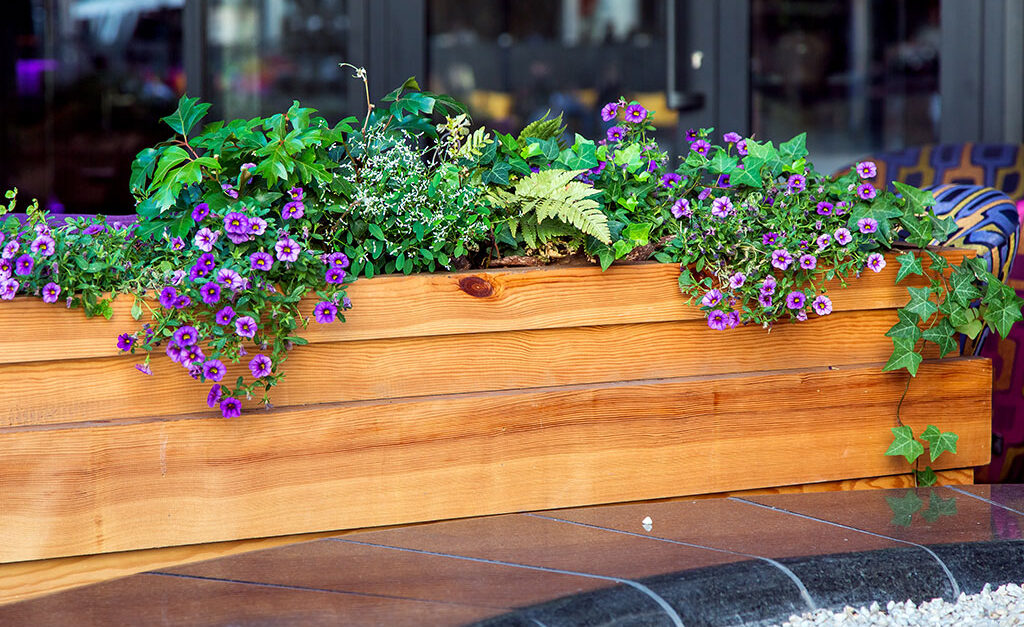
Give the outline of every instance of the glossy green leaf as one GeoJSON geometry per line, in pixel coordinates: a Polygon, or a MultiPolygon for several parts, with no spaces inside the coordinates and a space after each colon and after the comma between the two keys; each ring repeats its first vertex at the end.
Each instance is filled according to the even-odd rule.
{"type": "Polygon", "coordinates": [[[911,427],[905,425],[891,428],[893,435],[893,440],[885,454],[889,456],[904,456],[908,463],[913,463],[918,457],[924,453],[924,448],[922,444],[914,438],[911,427]]]}
{"type": "Polygon", "coordinates": [[[898,283],[909,275],[924,275],[920,257],[912,252],[908,252],[896,257],[901,266],[897,274],[896,282],[898,283]]]}

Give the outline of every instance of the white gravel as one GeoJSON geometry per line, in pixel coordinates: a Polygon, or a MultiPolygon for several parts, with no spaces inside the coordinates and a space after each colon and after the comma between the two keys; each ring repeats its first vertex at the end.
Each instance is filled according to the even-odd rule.
{"type": "Polygon", "coordinates": [[[827,625],[862,626],[874,625],[883,626],[1024,626],[1024,587],[1010,583],[993,590],[988,583],[979,594],[969,595],[961,594],[954,604],[940,598],[916,605],[909,600],[902,602],[890,601],[884,609],[877,603],[857,609],[847,606],[843,611],[835,613],[829,610],[821,610],[790,617],[788,621],[781,623],[781,627],[805,627],[827,625]]]}

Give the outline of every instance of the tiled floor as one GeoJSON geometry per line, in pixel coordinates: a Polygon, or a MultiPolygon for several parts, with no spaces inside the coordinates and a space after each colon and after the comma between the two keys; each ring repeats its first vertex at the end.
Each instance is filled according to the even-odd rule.
{"type": "Polygon", "coordinates": [[[947,598],[978,591],[985,583],[1024,582],[1024,486],[971,486],[933,489],[823,493],[631,504],[487,517],[367,532],[244,554],[126,578],[0,607],[0,625],[314,625],[318,624],[415,625],[460,625],[481,622],[491,625],[723,625],[776,621],[812,608],[869,604],[872,600],[947,598]]]}

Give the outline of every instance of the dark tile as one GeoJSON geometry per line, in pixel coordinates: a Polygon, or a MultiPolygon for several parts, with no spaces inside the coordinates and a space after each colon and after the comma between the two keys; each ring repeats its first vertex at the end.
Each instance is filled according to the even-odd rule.
{"type": "Polygon", "coordinates": [[[604,580],[397,550],[376,546],[326,540],[286,546],[208,561],[165,570],[177,574],[370,594],[419,600],[437,601],[508,609],[533,605],[550,600],[617,584],[604,580]]]}
{"type": "Polygon", "coordinates": [[[307,591],[149,574],[143,574],[0,607],[0,625],[60,626],[161,625],[199,626],[217,625],[259,626],[308,625],[460,625],[481,620],[499,612],[493,609],[326,592],[307,591]]]}
{"type": "Polygon", "coordinates": [[[966,544],[953,544],[933,545],[931,548],[950,569],[963,591],[969,594],[976,594],[988,583],[997,586],[1012,582],[1019,584],[1024,582],[1024,540],[997,540],[988,542],[978,542],[966,544]]]}
{"type": "Polygon", "coordinates": [[[535,627],[539,624],[549,627],[562,626],[585,627],[614,625],[618,627],[667,627],[673,624],[669,616],[645,594],[631,587],[618,585],[614,587],[559,599],[543,604],[487,619],[478,623],[476,627],[535,627]]]}

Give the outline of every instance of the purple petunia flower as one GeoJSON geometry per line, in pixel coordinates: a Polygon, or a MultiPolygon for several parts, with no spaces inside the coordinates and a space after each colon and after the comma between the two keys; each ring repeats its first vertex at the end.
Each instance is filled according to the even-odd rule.
{"type": "Polygon", "coordinates": [[[867,161],[863,162],[859,162],[856,166],[856,170],[861,179],[869,179],[875,177],[877,174],[877,168],[874,162],[867,161]]]}
{"type": "Polygon", "coordinates": [[[205,355],[198,345],[191,345],[193,346],[183,347],[181,355],[181,361],[182,365],[190,366],[196,362],[200,362],[205,360],[205,355]]]}
{"type": "Polygon", "coordinates": [[[732,213],[734,208],[731,199],[723,196],[712,201],[711,215],[722,218],[728,217],[732,213]]]}
{"type": "Polygon", "coordinates": [[[871,253],[866,260],[866,266],[875,272],[880,272],[887,265],[884,256],[879,253],[871,253]]]}
{"type": "Polygon", "coordinates": [[[626,107],[624,115],[625,121],[631,123],[639,123],[644,121],[648,114],[647,110],[639,104],[634,103],[626,107]]]}
{"type": "Polygon", "coordinates": [[[216,407],[219,403],[222,397],[222,386],[219,384],[214,384],[211,388],[208,394],[207,403],[210,408],[216,407]]]}
{"type": "Polygon", "coordinates": [[[240,278],[239,274],[233,270],[226,268],[219,269],[216,274],[216,280],[224,286],[229,287],[233,284],[234,281],[240,278]]]}
{"type": "Polygon", "coordinates": [[[817,203],[816,210],[817,214],[822,215],[831,215],[835,206],[831,203],[826,201],[822,201],[817,203]]]}
{"type": "Polygon", "coordinates": [[[183,326],[176,330],[173,335],[173,338],[176,343],[183,348],[195,345],[199,340],[198,332],[195,327],[189,325],[187,326],[183,326]]]}
{"type": "Polygon", "coordinates": [[[35,238],[30,246],[31,251],[45,257],[51,256],[55,251],[55,240],[47,234],[42,234],[35,238]]]}
{"type": "Polygon", "coordinates": [[[685,133],[685,137],[686,141],[691,143],[698,138],[698,134],[696,130],[690,127],[685,133]]]}
{"type": "Polygon", "coordinates": [[[256,236],[261,235],[264,233],[267,226],[267,222],[261,218],[257,217],[248,218],[248,225],[247,234],[256,236]]]}
{"type": "Polygon", "coordinates": [[[836,241],[839,245],[844,246],[850,243],[853,240],[851,232],[845,228],[840,228],[835,231],[833,235],[836,241]]]}
{"type": "Polygon", "coordinates": [[[161,290],[159,300],[162,307],[166,309],[170,309],[174,307],[174,304],[178,296],[176,289],[172,287],[166,287],[161,290]]]}
{"type": "Polygon", "coordinates": [[[191,215],[192,219],[197,222],[200,222],[204,219],[209,215],[210,211],[208,203],[202,202],[196,205],[193,209],[191,215]]]}
{"type": "MultiPolygon", "coordinates": [[[[732,187],[730,181],[730,174],[723,174],[719,176],[716,182],[716,186],[720,188],[725,189],[732,187]]],[[[743,166],[737,166],[741,168],[743,166]]]]}
{"type": "Polygon", "coordinates": [[[811,254],[805,254],[800,257],[799,262],[801,268],[805,270],[810,270],[816,267],[817,260],[815,256],[811,254]]]}
{"type": "Polygon", "coordinates": [[[192,302],[191,297],[186,294],[182,294],[177,297],[174,302],[174,309],[183,309],[191,306],[192,302]]]}
{"type": "Polygon", "coordinates": [[[85,235],[93,235],[97,234],[106,230],[107,228],[105,224],[92,224],[84,229],[82,232],[85,235]]]}
{"type": "Polygon", "coordinates": [[[715,330],[725,330],[727,326],[727,318],[726,313],[716,309],[709,312],[707,322],[709,327],[715,330]]]}
{"type": "Polygon", "coordinates": [[[338,252],[328,254],[326,259],[327,263],[334,267],[338,267],[343,269],[349,267],[350,263],[349,258],[344,253],[338,252]]]}
{"type": "Polygon", "coordinates": [[[611,126],[606,132],[607,140],[611,142],[618,142],[625,138],[626,132],[622,127],[618,126],[611,126]]]}
{"type": "Polygon", "coordinates": [[[282,217],[285,219],[298,219],[303,217],[304,213],[304,203],[299,200],[294,200],[285,204],[282,210],[282,217]]]}
{"type": "Polygon", "coordinates": [[[173,341],[169,342],[165,350],[166,355],[173,361],[179,364],[182,356],[182,348],[177,343],[173,341]]]}
{"type": "Polygon", "coordinates": [[[258,329],[255,319],[250,316],[243,316],[235,320],[235,329],[238,336],[246,338],[253,338],[255,335],[258,329]]]}
{"type": "Polygon", "coordinates": [[[738,142],[742,139],[738,133],[732,132],[728,132],[723,135],[724,141],[731,144],[734,144],[738,142]]]}
{"type": "Polygon", "coordinates": [[[777,286],[777,281],[774,276],[768,275],[764,280],[760,289],[760,293],[764,295],[770,295],[774,294],[777,286]]]}
{"type": "Polygon", "coordinates": [[[786,270],[793,261],[792,255],[786,249],[777,249],[771,253],[771,262],[772,266],[781,270],[786,270]]]}
{"type": "Polygon", "coordinates": [[[226,215],[224,219],[224,229],[228,234],[243,235],[247,235],[248,231],[248,218],[243,214],[239,212],[231,212],[226,215]]]}
{"type": "Polygon", "coordinates": [[[20,248],[20,244],[16,241],[12,241],[5,245],[3,250],[2,257],[5,259],[13,259],[14,255],[18,252],[20,248]]]}
{"type": "Polygon", "coordinates": [[[15,275],[28,275],[33,271],[35,260],[28,254],[20,255],[15,262],[14,271],[15,275]]]}
{"type": "Polygon", "coordinates": [[[792,174],[787,181],[787,187],[790,192],[797,193],[804,191],[806,188],[806,180],[804,176],[797,174],[792,174]]]}
{"type": "Polygon", "coordinates": [[[681,178],[680,174],[674,173],[666,173],[661,177],[660,182],[662,186],[667,189],[672,189],[680,182],[681,178]]]}
{"type": "Polygon", "coordinates": [[[342,309],[347,310],[351,309],[352,307],[352,303],[350,298],[346,296],[342,298],[342,309]]]}
{"type": "Polygon", "coordinates": [[[297,242],[289,238],[285,238],[277,241],[275,245],[276,256],[279,261],[286,262],[292,262],[296,261],[300,252],[300,248],[297,242]]]}
{"type": "Polygon", "coordinates": [[[216,257],[211,253],[204,253],[197,258],[196,266],[200,266],[208,272],[212,271],[216,266],[216,257]]]}
{"type": "Polygon", "coordinates": [[[170,240],[171,250],[177,251],[185,248],[185,243],[182,237],[174,237],[170,240]]]}
{"type": "Polygon", "coordinates": [[[722,301],[723,293],[717,289],[710,289],[702,298],[701,305],[707,307],[713,307],[722,301]]]}
{"type": "Polygon", "coordinates": [[[118,335],[117,344],[117,348],[122,351],[126,352],[130,350],[136,342],[136,338],[130,334],[126,333],[118,335]]]}
{"type": "Polygon", "coordinates": [[[183,281],[187,273],[182,270],[176,270],[172,273],[171,280],[172,285],[180,285],[183,281]]]}
{"type": "Polygon", "coordinates": [[[774,305],[772,295],[767,293],[762,292],[758,298],[758,302],[762,307],[767,308],[772,308],[774,305]]]}
{"type": "Polygon", "coordinates": [[[216,382],[218,382],[222,380],[226,371],[224,364],[220,360],[213,359],[206,361],[203,365],[203,376],[207,379],[216,382]]]}
{"type": "Polygon", "coordinates": [[[746,280],[746,276],[743,272],[738,272],[729,277],[729,284],[732,289],[737,289],[743,286],[746,280]]]}
{"type": "Polygon", "coordinates": [[[224,183],[221,185],[223,192],[233,199],[237,199],[239,195],[237,191],[233,187],[230,183],[224,183]]]}
{"type": "Polygon", "coordinates": [[[824,316],[830,314],[832,311],[832,303],[830,299],[823,295],[819,295],[814,300],[812,304],[812,310],[820,316],[824,316]]]}
{"type": "Polygon", "coordinates": [[[739,312],[735,311],[731,311],[726,314],[726,324],[727,328],[734,328],[739,325],[740,320],[740,316],[739,312]]]}
{"type": "Polygon", "coordinates": [[[748,156],[747,141],[748,140],[744,139],[736,143],[737,153],[741,156],[748,156]]]}
{"type": "Polygon", "coordinates": [[[215,315],[215,322],[219,325],[226,326],[234,319],[235,313],[231,306],[226,306],[219,310],[215,315]]]}
{"type": "Polygon", "coordinates": [[[703,139],[699,139],[691,144],[691,150],[706,157],[711,147],[710,143],[703,139]]]}
{"type": "Polygon", "coordinates": [[[619,105],[615,102],[610,102],[602,107],[600,114],[603,121],[608,122],[613,120],[617,116],[619,105]]]}
{"type": "Polygon", "coordinates": [[[762,237],[763,245],[767,246],[771,246],[775,245],[782,235],[778,233],[772,232],[766,232],[762,237]]]}
{"type": "Polygon", "coordinates": [[[804,305],[806,301],[806,295],[801,291],[793,291],[788,294],[786,298],[786,306],[790,309],[801,309],[804,305]]]}
{"type": "Polygon", "coordinates": [[[198,264],[191,266],[189,273],[189,280],[194,283],[198,278],[204,278],[211,272],[205,268],[198,264]]]}
{"type": "Polygon", "coordinates": [[[208,305],[214,305],[221,299],[221,286],[213,282],[209,282],[202,286],[199,290],[203,302],[208,305]]]}
{"type": "Polygon", "coordinates": [[[704,188],[698,195],[698,200],[702,201],[709,197],[713,191],[712,188],[704,188]]]}
{"type": "Polygon", "coordinates": [[[15,296],[21,284],[17,280],[11,279],[5,279],[0,285],[0,299],[7,300],[12,300],[15,296]]]}
{"type": "Polygon", "coordinates": [[[822,234],[816,239],[816,243],[819,251],[826,249],[831,243],[831,236],[827,234],[822,234]]]}
{"type": "Polygon", "coordinates": [[[672,215],[676,218],[688,217],[692,216],[692,211],[689,200],[684,198],[682,198],[675,201],[670,210],[672,215]]]}
{"type": "Polygon", "coordinates": [[[219,236],[220,232],[218,231],[213,231],[206,227],[202,227],[196,234],[194,238],[194,243],[197,248],[206,252],[211,252],[219,236]]]}
{"type": "Polygon", "coordinates": [[[867,234],[876,232],[878,227],[878,221],[872,218],[863,218],[857,221],[858,230],[862,233],[867,234]]]}
{"type": "Polygon", "coordinates": [[[877,189],[869,183],[864,183],[857,188],[857,193],[860,198],[864,200],[870,200],[874,198],[877,193],[877,189]]]}
{"type": "Polygon", "coordinates": [[[325,272],[325,279],[328,284],[339,284],[343,283],[346,276],[346,273],[342,268],[332,267],[325,272]]]}
{"type": "Polygon", "coordinates": [[[145,363],[142,364],[136,364],[135,369],[144,374],[149,375],[154,375],[149,365],[145,363]]]}
{"type": "Polygon", "coordinates": [[[272,370],[272,362],[270,358],[261,354],[257,354],[249,363],[249,368],[254,378],[261,378],[270,375],[272,370]]]}
{"type": "Polygon", "coordinates": [[[220,409],[224,418],[236,418],[240,416],[241,412],[241,403],[239,400],[232,397],[227,397],[220,402],[220,409]]]}
{"type": "Polygon", "coordinates": [[[256,270],[268,271],[272,268],[274,261],[273,259],[267,252],[257,252],[250,255],[250,268],[256,270]]]}
{"type": "Polygon", "coordinates": [[[314,307],[314,317],[317,322],[321,324],[328,324],[334,321],[337,314],[337,307],[333,303],[325,301],[321,301],[314,307]]]}
{"type": "Polygon", "coordinates": [[[42,287],[42,300],[47,303],[55,303],[57,300],[61,292],[61,288],[56,282],[51,282],[42,287]]]}
{"type": "Polygon", "coordinates": [[[302,200],[304,197],[304,192],[303,188],[297,186],[290,188],[287,193],[291,199],[295,200],[302,200]]]}
{"type": "Polygon", "coordinates": [[[244,243],[252,240],[252,237],[247,234],[227,233],[226,234],[227,239],[236,245],[244,243]]]}

